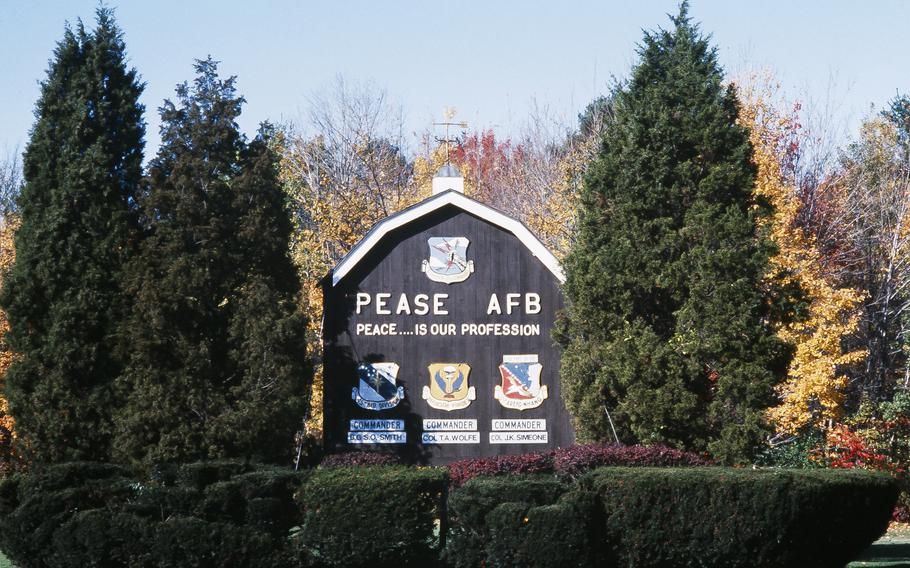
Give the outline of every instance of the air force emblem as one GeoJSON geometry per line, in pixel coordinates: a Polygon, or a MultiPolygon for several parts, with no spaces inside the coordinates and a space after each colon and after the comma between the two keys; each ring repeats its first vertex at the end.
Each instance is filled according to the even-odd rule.
{"type": "Polygon", "coordinates": [[[398,364],[389,362],[378,362],[376,363],[364,363],[358,366],[359,387],[354,387],[352,391],[352,399],[360,407],[369,410],[382,410],[392,408],[398,405],[405,395],[404,387],[396,385],[396,380],[399,369],[398,364]]]}
{"type": "Polygon", "coordinates": [[[476,397],[475,388],[468,385],[468,377],[470,370],[470,366],[466,364],[446,363],[429,364],[430,386],[423,386],[422,398],[426,400],[428,405],[434,408],[449,411],[467,408],[476,397]]]}
{"type": "Polygon", "coordinates": [[[430,258],[422,262],[422,270],[430,280],[450,284],[464,281],[474,272],[474,262],[467,260],[467,249],[470,241],[465,237],[433,237],[428,239],[430,258]]]}
{"type": "Polygon", "coordinates": [[[548,396],[547,386],[541,386],[540,381],[542,366],[538,361],[538,355],[504,355],[502,363],[499,368],[503,384],[495,386],[494,393],[494,398],[498,400],[503,407],[511,409],[522,410],[539,407],[548,396]]]}

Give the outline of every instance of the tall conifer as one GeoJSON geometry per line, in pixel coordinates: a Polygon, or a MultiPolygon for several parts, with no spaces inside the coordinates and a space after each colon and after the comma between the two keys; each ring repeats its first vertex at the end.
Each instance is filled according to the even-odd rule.
{"type": "Polygon", "coordinates": [[[725,87],[714,49],[688,17],[685,2],[671,29],[646,34],[630,82],[614,94],[615,121],[606,132],[599,156],[586,177],[580,206],[578,240],[567,260],[567,316],[562,381],[582,438],[612,439],[611,418],[623,441],[666,444],[698,450],[709,450],[730,463],[746,460],[767,432],[763,411],[774,402],[774,385],[781,380],[789,351],[772,333],[761,282],[770,255],[768,240],[758,233],[755,216],[762,211],[751,199],[754,176],[748,132],[736,124],[738,105],[733,87],[725,87]]]}
{"type": "Polygon", "coordinates": [[[143,109],[138,100],[143,88],[135,70],[127,67],[124,41],[109,8],[98,9],[96,30],[88,33],[80,22],[75,29],[67,29],[50,62],[35,112],[35,121],[24,156],[25,185],[20,196],[21,226],[16,237],[16,261],[4,283],[2,302],[12,328],[5,338],[18,356],[6,375],[6,390],[19,432],[33,460],[108,459],[112,432],[110,410],[115,404],[112,385],[122,366],[117,351],[116,327],[129,305],[118,284],[136,235],[135,194],[140,181],[144,132],[143,109]]]}
{"type": "Polygon", "coordinates": [[[236,92],[234,78],[219,79],[216,62],[209,59],[196,62],[197,77],[192,85],[184,84],[177,88],[177,105],[167,100],[162,108],[162,147],[149,167],[148,192],[141,200],[149,231],[141,250],[130,265],[126,287],[136,295],[136,305],[126,327],[133,356],[120,384],[128,402],[117,414],[117,456],[128,461],[178,461],[235,456],[278,460],[290,447],[294,428],[304,414],[301,393],[306,381],[303,323],[294,303],[300,288],[289,258],[290,222],[276,172],[275,158],[265,133],[248,145],[235,124],[244,101],[236,92]]]}

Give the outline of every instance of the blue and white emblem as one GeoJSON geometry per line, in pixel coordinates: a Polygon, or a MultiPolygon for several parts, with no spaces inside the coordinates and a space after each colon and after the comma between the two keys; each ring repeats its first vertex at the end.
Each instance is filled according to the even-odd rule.
{"type": "Polygon", "coordinates": [[[428,239],[430,258],[422,262],[422,270],[430,280],[450,284],[464,281],[474,272],[474,262],[467,259],[467,249],[470,241],[465,237],[433,237],[428,239]]]}
{"type": "Polygon", "coordinates": [[[376,363],[363,363],[358,366],[359,387],[354,387],[352,391],[352,399],[360,407],[369,410],[383,410],[395,407],[405,396],[404,387],[396,385],[396,381],[399,368],[398,364],[390,362],[380,362],[376,363]]]}
{"type": "Polygon", "coordinates": [[[548,397],[548,391],[547,386],[541,384],[542,365],[538,361],[538,355],[504,355],[502,363],[499,367],[502,383],[494,387],[494,398],[498,400],[503,407],[518,410],[522,410],[539,407],[548,397]]]}

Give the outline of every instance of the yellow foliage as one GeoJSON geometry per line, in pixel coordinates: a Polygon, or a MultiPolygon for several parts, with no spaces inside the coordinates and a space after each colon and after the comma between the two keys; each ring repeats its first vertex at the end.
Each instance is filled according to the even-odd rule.
{"type": "MultiPolygon", "coordinates": [[[[15,422],[13,418],[9,413],[9,405],[3,394],[5,384],[4,377],[14,357],[4,340],[10,326],[5,313],[0,309],[0,474],[10,462],[18,459],[14,454],[13,443],[16,439],[15,422]]],[[[0,285],[4,275],[13,263],[15,256],[14,242],[13,238],[18,225],[18,219],[8,217],[0,220],[0,285]]]]}
{"type": "MultiPolygon", "coordinates": [[[[446,154],[444,142],[428,149],[422,154],[414,157],[412,183],[420,195],[430,196],[432,191],[432,180],[435,174],[446,163],[446,154]]],[[[463,163],[456,164],[464,179],[465,195],[476,199],[477,188],[474,181],[475,177],[469,164],[463,163]]]]}
{"type": "Polygon", "coordinates": [[[769,410],[770,417],[780,431],[792,433],[811,423],[822,425],[841,419],[848,377],[838,372],[838,367],[864,359],[865,351],[842,352],[842,339],[857,331],[862,294],[855,289],[835,287],[825,272],[820,252],[813,238],[796,225],[799,204],[795,186],[784,172],[781,163],[795,126],[792,117],[782,114],[774,104],[775,89],[768,80],[755,79],[740,90],[743,100],[739,122],[750,129],[757,174],[755,194],[769,201],[774,208],[774,215],[764,221],[778,250],[771,260],[772,268],[769,278],[775,278],[783,284],[798,284],[808,297],[807,316],[800,321],[784,325],[778,330],[779,336],[795,346],[795,353],[785,381],[779,386],[780,405],[769,410]]]}
{"type": "MultiPolygon", "coordinates": [[[[452,161],[459,169],[465,180],[465,194],[488,204],[523,222],[559,259],[564,258],[574,237],[577,205],[581,179],[597,148],[601,136],[599,132],[591,136],[568,139],[562,147],[526,138],[509,149],[505,161],[486,182],[492,185],[481,191],[478,187],[478,176],[471,161],[452,153],[452,161]]],[[[429,196],[433,175],[445,162],[445,146],[439,145],[414,159],[414,184],[429,196]]]]}
{"type": "MultiPolygon", "coordinates": [[[[430,195],[429,185],[414,184],[414,176],[408,175],[399,155],[394,150],[368,139],[356,141],[341,155],[338,149],[327,148],[322,138],[307,139],[282,137],[279,141],[283,149],[280,167],[280,178],[295,209],[295,238],[292,244],[292,256],[300,272],[305,292],[301,307],[309,318],[309,353],[321,354],[322,294],[319,282],[328,272],[373,225],[387,216],[430,195]]],[[[311,400],[311,416],[307,423],[308,432],[320,437],[322,429],[322,368],[317,363],[311,400]]]]}
{"type": "MultiPolygon", "coordinates": [[[[305,138],[281,136],[278,142],[282,149],[280,176],[295,210],[295,239],[292,245],[292,256],[300,271],[305,291],[301,307],[309,317],[309,345],[311,353],[321,354],[322,292],[318,283],[339,260],[380,220],[431,195],[433,176],[445,162],[445,146],[432,143],[425,137],[422,151],[403,171],[402,156],[365,136],[345,148],[329,147],[323,137],[305,138]]],[[[574,234],[576,208],[580,179],[599,141],[599,134],[568,141],[564,148],[555,151],[545,143],[525,144],[507,157],[513,161],[498,173],[485,197],[489,204],[521,220],[561,259],[567,251],[574,234]]],[[[312,413],[307,425],[308,433],[319,436],[322,430],[322,368],[317,364],[311,397],[312,413]]],[[[453,152],[453,161],[465,179],[465,194],[478,199],[477,176],[468,161],[455,159],[453,152]]]]}
{"type": "Polygon", "coordinates": [[[601,139],[600,132],[571,141],[555,163],[556,173],[542,202],[542,207],[530,208],[523,220],[528,226],[560,260],[564,259],[574,239],[576,226],[576,216],[582,177],[596,154],[601,139]]]}

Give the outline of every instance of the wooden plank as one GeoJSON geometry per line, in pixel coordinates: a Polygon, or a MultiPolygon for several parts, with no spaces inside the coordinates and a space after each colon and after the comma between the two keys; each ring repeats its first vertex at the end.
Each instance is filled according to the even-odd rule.
{"type": "Polygon", "coordinates": [[[557,311],[564,307],[559,283],[550,271],[512,234],[458,208],[448,207],[414,221],[387,236],[334,288],[328,278],[325,289],[325,443],[330,452],[361,448],[361,444],[347,444],[350,419],[401,419],[405,424],[408,444],[378,444],[370,449],[400,453],[421,463],[442,463],[468,457],[523,453],[572,444],[575,438],[560,393],[558,375],[560,354],[551,337],[557,311]],[[547,387],[549,397],[538,407],[521,410],[505,408],[494,397],[494,388],[501,383],[499,368],[504,356],[536,355],[542,367],[541,384],[547,387]],[[356,366],[363,361],[398,363],[397,384],[404,387],[406,396],[395,408],[368,411],[355,404],[350,395],[358,382],[356,366]],[[477,395],[467,408],[451,410],[432,408],[422,396],[423,388],[430,385],[429,365],[443,363],[471,365],[468,382],[477,395]],[[474,262],[474,271],[465,281],[448,284],[430,280],[420,267],[429,256],[428,239],[432,237],[468,237],[467,259],[474,262]],[[479,443],[420,444],[424,419],[477,419],[479,443]],[[546,419],[547,444],[490,443],[491,421],[499,419],[546,419]],[[437,298],[446,313],[419,315],[394,312],[403,293],[413,313],[418,295],[437,298]],[[539,326],[539,335],[486,335],[488,324],[539,326]],[[396,334],[366,335],[357,325],[396,325],[396,334]],[[540,295],[540,313],[526,313],[526,294],[540,295]],[[492,293],[497,295],[503,314],[486,314],[492,293]],[[357,313],[356,294],[370,293],[370,303],[357,313]],[[381,297],[392,314],[376,313],[377,294],[390,294],[381,297]],[[509,307],[507,294],[518,294],[519,306],[509,307]],[[426,325],[428,335],[418,335],[418,325],[426,325]]]}

